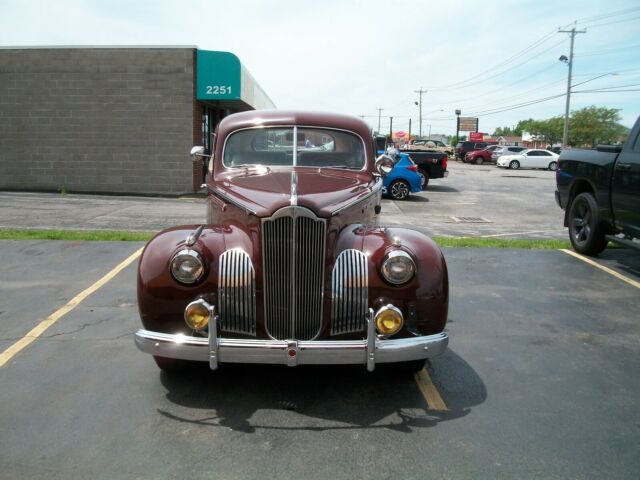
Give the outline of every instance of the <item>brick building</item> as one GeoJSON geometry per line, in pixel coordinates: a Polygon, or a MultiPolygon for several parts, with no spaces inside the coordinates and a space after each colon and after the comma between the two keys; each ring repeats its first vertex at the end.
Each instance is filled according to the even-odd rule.
{"type": "Polygon", "coordinates": [[[177,195],[197,190],[202,180],[201,163],[193,163],[188,154],[193,144],[210,148],[210,133],[221,118],[233,112],[275,107],[234,54],[200,50],[195,47],[110,47],[36,48],[0,48],[0,190],[57,191],[61,189],[78,192],[150,194],[177,195]]]}

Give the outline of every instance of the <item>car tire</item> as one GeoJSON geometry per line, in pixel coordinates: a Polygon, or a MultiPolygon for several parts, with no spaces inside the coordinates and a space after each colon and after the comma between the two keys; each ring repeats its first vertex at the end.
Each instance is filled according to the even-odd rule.
{"type": "Polygon", "coordinates": [[[587,191],[576,196],[573,200],[570,207],[568,216],[569,232],[570,240],[575,251],[582,254],[589,255],[596,255],[602,252],[606,247],[607,243],[603,226],[599,217],[597,204],[595,199],[592,194],[587,191]]]}
{"type": "Polygon", "coordinates": [[[427,171],[423,169],[419,169],[418,172],[421,178],[421,186],[422,190],[426,190],[427,187],[429,182],[429,175],[427,171]]]}
{"type": "Polygon", "coordinates": [[[557,169],[557,163],[558,162],[554,161],[549,163],[548,169],[551,171],[556,171],[557,169]]]}
{"type": "Polygon", "coordinates": [[[509,163],[509,168],[515,170],[519,169],[520,167],[520,163],[516,160],[514,160],[509,163]]]}
{"type": "Polygon", "coordinates": [[[403,200],[407,198],[410,192],[410,185],[406,181],[402,180],[396,180],[391,183],[388,190],[390,195],[393,200],[403,200]]]}
{"type": "Polygon", "coordinates": [[[153,358],[159,368],[163,371],[169,373],[175,373],[183,371],[192,363],[190,361],[165,357],[159,356],[154,355],[153,358]]]}
{"type": "Polygon", "coordinates": [[[483,158],[481,157],[477,157],[475,160],[475,164],[478,165],[484,164],[483,163],[483,158]]]}

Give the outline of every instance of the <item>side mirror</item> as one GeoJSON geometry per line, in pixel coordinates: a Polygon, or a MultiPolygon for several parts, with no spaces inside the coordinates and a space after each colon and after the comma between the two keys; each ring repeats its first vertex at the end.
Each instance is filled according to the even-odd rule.
{"type": "Polygon", "coordinates": [[[386,155],[380,155],[375,162],[374,169],[376,173],[383,177],[387,176],[393,168],[395,164],[393,160],[390,156],[386,155]]]}
{"type": "Polygon", "coordinates": [[[204,152],[204,147],[202,146],[193,146],[190,152],[191,157],[199,155],[202,156],[203,156],[204,152]]]}

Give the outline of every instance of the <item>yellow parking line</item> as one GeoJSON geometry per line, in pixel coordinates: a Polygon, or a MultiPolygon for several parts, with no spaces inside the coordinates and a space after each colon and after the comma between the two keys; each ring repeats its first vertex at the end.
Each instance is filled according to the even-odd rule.
{"type": "Polygon", "coordinates": [[[637,288],[640,288],[640,282],[636,281],[617,272],[592,260],[573,251],[566,249],[561,249],[560,251],[579,259],[584,262],[601,270],[631,285],[637,288]]]}
{"type": "Polygon", "coordinates": [[[89,287],[81,292],[70,300],[67,304],[53,313],[30,331],[23,337],[0,354],[0,367],[4,366],[8,361],[29,345],[45,332],[47,329],[80,304],[83,300],[103,286],[117,275],[121,271],[139,257],[144,248],[140,248],[105,275],[89,287]]]}
{"type": "Polygon", "coordinates": [[[430,410],[439,411],[450,411],[433,383],[425,367],[421,370],[414,374],[415,381],[422,394],[425,399],[430,410]]]}

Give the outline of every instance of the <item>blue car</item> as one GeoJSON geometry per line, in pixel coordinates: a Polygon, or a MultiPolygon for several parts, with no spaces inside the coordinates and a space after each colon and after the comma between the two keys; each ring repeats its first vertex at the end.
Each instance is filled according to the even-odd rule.
{"type": "Polygon", "coordinates": [[[407,154],[400,153],[396,155],[398,159],[390,173],[384,178],[383,189],[383,194],[390,196],[393,200],[403,200],[411,193],[416,193],[422,191],[421,177],[418,173],[418,166],[411,160],[407,154]]]}

